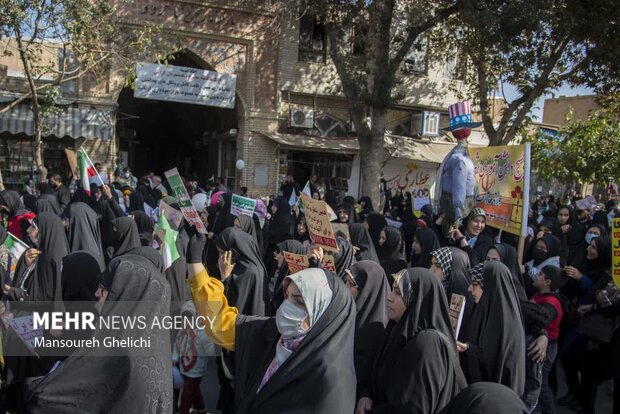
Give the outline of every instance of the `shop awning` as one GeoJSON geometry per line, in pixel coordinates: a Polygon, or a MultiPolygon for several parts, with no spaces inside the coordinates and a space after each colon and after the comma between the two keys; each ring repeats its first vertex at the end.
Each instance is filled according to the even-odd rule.
{"type": "MultiPolygon", "coordinates": [[[[439,164],[455,145],[454,143],[434,142],[406,137],[386,134],[384,147],[390,152],[392,157],[396,157],[439,164]]],[[[357,138],[330,138],[281,133],[268,133],[259,131],[257,132],[271,139],[286,148],[310,151],[319,151],[353,153],[359,152],[359,144],[357,138]]]]}
{"type": "Polygon", "coordinates": [[[260,131],[256,131],[286,148],[309,151],[343,152],[344,153],[357,153],[359,150],[359,145],[356,138],[334,138],[313,136],[281,133],[268,133],[260,131]]]}
{"type": "MultiPolygon", "coordinates": [[[[44,137],[48,136],[95,139],[111,139],[114,134],[115,123],[114,108],[110,107],[97,107],[90,105],[62,106],[59,112],[47,118],[44,123],[43,132],[44,137]]],[[[9,110],[0,114],[0,132],[8,132],[12,134],[24,134],[32,136],[34,132],[33,114],[29,103],[21,103],[9,110]]]]}
{"type": "Polygon", "coordinates": [[[419,161],[441,164],[446,155],[454,148],[455,143],[443,142],[434,142],[406,137],[386,134],[384,147],[389,150],[393,157],[397,157],[419,161]]]}

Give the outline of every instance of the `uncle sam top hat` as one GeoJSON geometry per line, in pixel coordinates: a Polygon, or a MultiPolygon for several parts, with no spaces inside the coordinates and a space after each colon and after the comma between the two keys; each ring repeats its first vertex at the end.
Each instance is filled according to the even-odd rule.
{"type": "Polygon", "coordinates": [[[464,128],[474,128],[480,126],[483,122],[473,122],[471,110],[471,104],[467,101],[462,101],[449,106],[448,108],[450,121],[450,126],[442,130],[448,131],[452,131],[464,128]]]}

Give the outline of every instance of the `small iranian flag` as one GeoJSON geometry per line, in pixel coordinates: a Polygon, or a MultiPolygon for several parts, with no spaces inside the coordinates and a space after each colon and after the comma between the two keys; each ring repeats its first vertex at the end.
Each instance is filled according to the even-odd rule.
{"type": "Polygon", "coordinates": [[[84,149],[80,148],[78,151],[78,158],[80,173],[80,177],[83,190],[90,196],[90,184],[93,183],[100,187],[104,185],[104,184],[92,162],[86,153],[84,149]]]}
{"type": "Polygon", "coordinates": [[[15,236],[8,232],[7,231],[7,236],[3,244],[5,245],[15,260],[15,264],[19,260],[21,256],[29,247],[15,236]]]}
{"type": "Polygon", "coordinates": [[[160,253],[162,254],[163,263],[166,270],[170,267],[175,260],[179,259],[180,256],[176,246],[176,242],[178,234],[178,231],[172,229],[167,219],[164,214],[161,214],[156,225],[161,239],[160,253]]]}
{"type": "Polygon", "coordinates": [[[9,253],[8,261],[7,266],[7,280],[5,280],[5,283],[9,283],[15,270],[17,264],[19,260],[22,255],[29,247],[19,239],[15,236],[8,232],[7,231],[7,236],[3,244],[7,249],[9,253]]]}

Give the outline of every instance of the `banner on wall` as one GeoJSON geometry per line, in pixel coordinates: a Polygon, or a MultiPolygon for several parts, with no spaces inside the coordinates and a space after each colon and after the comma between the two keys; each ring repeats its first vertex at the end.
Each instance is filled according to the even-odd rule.
{"type": "Polygon", "coordinates": [[[412,198],[413,210],[419,212],[424,205],[431,204],[431,191],[436,179],[436,166],[426,166],[410,160],[390,160],[383,169],[386,188],[393,196],[399,189],[402,193],[409,192],[412,194],[412,198]]]}
{"type": "Polygon", "coordinates": [[[187,67],[142,62],[137,64],[134,97],[138,98],[195,104],[233,109],[235,105],[236,75],[226,74],[205,70],[187,67]]]}
{"type": "Polygon", "coordinates": [[[529,202],[530,160],[530,143],[524,145],[469,148],[468,152],[474,164],[477,193],[475,199],[475,206],[484,209],[486,213],[486,224],[518,236],[525,236],[527,231],[527,219],[529,202]]]}

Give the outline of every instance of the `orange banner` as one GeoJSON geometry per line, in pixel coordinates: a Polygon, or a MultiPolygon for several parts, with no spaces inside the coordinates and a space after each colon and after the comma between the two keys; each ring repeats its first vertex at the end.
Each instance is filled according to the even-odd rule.
{"type": "Polygon", "coordinates": [[[307,227],[313,244],[320,246],[325,250],[338,252],[337,244],[327,208],[327,204],[323,201],[319,200],[315,200],[303,193],[301,195],[307,227]]]}
{"type": "MultiPolygon", "coordinates": [[[[283,255],[291,274],[298,272],[309,267],[309,261],[307,255],[300,255],[285,251],[284,250],[283,255]]],[[[321,268],[332,272],[336,272],[334,260],[334,257],[330,255],[324,255],[324,256],[321,262],[321,268]]]]}

